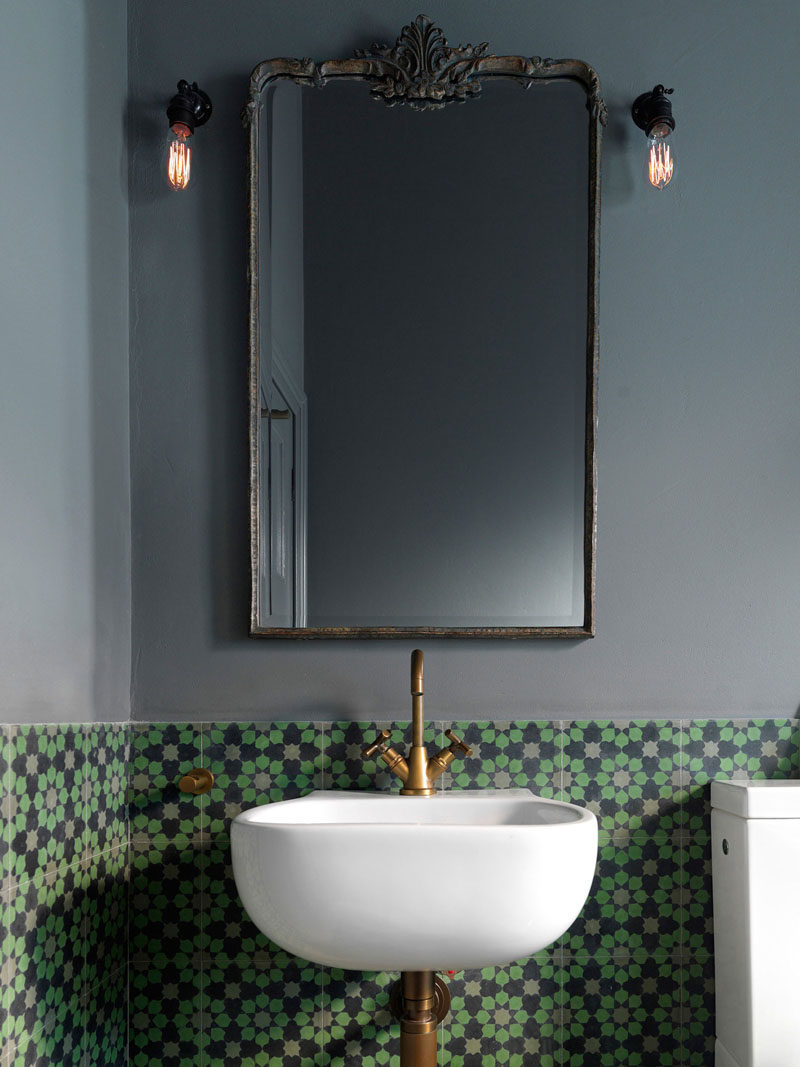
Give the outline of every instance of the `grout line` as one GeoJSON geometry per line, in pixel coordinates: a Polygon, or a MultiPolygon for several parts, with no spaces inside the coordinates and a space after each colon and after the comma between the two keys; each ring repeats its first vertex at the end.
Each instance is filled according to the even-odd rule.
{"type": "Polygon", "coordinates": [[[327,735],[326,724],[324,721],[317,724],[319,741],[319,764],[315,775],[316,789],[323,790],[326,788],[325,783],[326,776],[325,763],[325,757],[327,745],[327,735]]]}

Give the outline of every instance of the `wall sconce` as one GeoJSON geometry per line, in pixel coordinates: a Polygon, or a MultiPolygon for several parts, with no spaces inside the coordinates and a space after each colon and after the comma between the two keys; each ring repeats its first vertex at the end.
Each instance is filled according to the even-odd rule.
{"type": "Polygon", "coordinates": [[[189,142],[195,128],[207,122],[211,114],[212,104],[206,93],[199,89],[196,82],[190,85],[184,80],[180,80],[177,85],[178,93],[171,99],[167,108],[167,115],[170,127],[168,146],[167,175],[170,186],[176,190],[184,190],[190,181],[192,148],[189,142]]]}
{"type": "Polygon", "coordinates": [[[632,117],[636,125],[645,132],[648,139],[648,175],[650,183],[659,190],[663,189],[673,177],[675,161],[673,147],[670,137],[675,128],[675,122],[672,115],[672,105],[667,96],[674,91],[659,84],[652,91],[639,95],[632,106],[632,117]]]}

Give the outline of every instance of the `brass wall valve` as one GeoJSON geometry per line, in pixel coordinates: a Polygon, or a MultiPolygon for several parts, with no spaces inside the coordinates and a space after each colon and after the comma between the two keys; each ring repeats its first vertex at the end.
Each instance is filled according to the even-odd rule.
{"type": "Polygon", "coordinates": [[[180,779],[178,783],[178,787],[181,792],[196,795],[202,795],[210,791],[214,783],[214,776],[211,771],[203,768],[195,768],[180,779]]]}

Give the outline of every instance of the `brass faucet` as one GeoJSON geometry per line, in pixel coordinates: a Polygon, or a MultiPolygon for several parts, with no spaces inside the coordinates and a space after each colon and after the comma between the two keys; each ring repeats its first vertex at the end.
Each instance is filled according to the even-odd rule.
{"type": "Polygon", "coordinates": [[[363,758],[371,758],[378,754],[388,768],[404,783],[400,793],[405,796],[432,796],[436,791],[432,786],[452,762],[458,753],[466,757],[472,756],[472,750],[449,729],[444,732],[451,744],[429,758],[424,742],[423,652],[416,648],[411,655],[412,740],[407,759],[389,745],[390,730],[382,729],[374,742],[362,750],[363,758]]]}

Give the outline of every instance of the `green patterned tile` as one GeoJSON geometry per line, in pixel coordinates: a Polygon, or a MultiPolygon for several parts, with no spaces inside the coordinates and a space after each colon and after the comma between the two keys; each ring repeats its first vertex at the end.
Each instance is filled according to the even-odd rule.
{"type": "Polygon", "coordinates": [[[180,778],[194,768],[203,766],[201,727],[190,723],[133,723],[131,739],[131,804],[130,809],[131,833],[171,838],[192,837],[204,828],[207,797],[181,793],[177,784],[180,778]]]}
{"type": "Polygon", "coordinates": [[[669,834],[680,825],[679,807],[682,790],[679,724],[663,720],[634,721],[627,724],[618,724],[605,720],[570,722],[565,725],[563,764],[564,799],[587,807],[597,815],[600,829],[608,832],[645,830],[649,833],[669,834]]]}
{"type": "Polygon", "coordinates": [[[713,930],[711,852],[711,842],[700,833],[685,840],[681,846],[682,861],[681,866],[682,880],[681,917],[684,933],[684,949],[693,956],[713,955],[713,930]]]}
{"type": "Polygon", "coordinates": [[[556,1029],[561,1017],[558,993],[560,982],[559,968],[555,960],[547,954],[540,954],[528,960],[500,968],[487,968],[479,972],[463,972],[450,981],[451,1011],[442,1024],[442,1049],[438,1062],[456,1067],[484,1064],[507,1064],[516,1067],[550,1067],[554,1062],[556,1029]]]}
{"type": "Polygon", "coordinates": [[[673,1067],[681,1062],[681,974],[679,964],[670,959],[643,955],[623,960],[612,958],[590,958],[571,961],[565,965],[563,1016],[555,1062],[573,1067],[610,1067],[623,1064],[629,1067],[673,1067]]]}
{"type": "MultiPolygon", "coordinates": [[[[411,740],[411,722],[334,722],[325,725],[323,747],[323,789],[359,791],[378,791],[399,792],[402,784],[380,759],[365,759],[362,755],[362,749],[372,743],[381,729],[389,729],[392,735],[391,744],[405,756],[411,740]]],[[[441,730],[435,723],[430,722],[426,724],[424,739],[430,750],[436,750],[444,740],[441,730]]]]}
{"type": "Polygon", "coordinates": [[[203,879],[204,921],[202,939],[203,952],[213,960],[231,962],[245,959],[264,962],[280,951],[250,920],[240,900],[233,875],[229,836],[224,831],[203,844],[203,879]]]}
{"type": "Polygon", "coordinates": [[[687,723],[684,730],[684,823],[691,833],[701,832],[710,835],[710,782],[718,778],[786,779],[800,777],[800,721],[793,719],[761,719],[757,720],[710,720],[687,723]]]}
{"type": "Polygon", "coordinates": [[[710,1067],[714,1062],[715,1024],[714,957],[701,955],[694,959],[684,961],[682,968],[682,1009],[681,1020],[682,1062],[685,1067],[710,1067]]]}
{"type": "Polygon", "coordinates": [[[83,1050],[82,1067],[125,1067],[127,1063],[127,1020],[128,998],[127,971],[124,966],[120,971],[106,975],[103,981],[89,990],[83,1000],[83,1050]]]}
{"type": "Polygon", "coordinates": [[[268,964],[241,963],[211,964],[204,977],[203,1006],[202,1067],[288,1067],[315,1067],[321,1063],[321,1028],[322,1006],[321,968],[279,952],[268,964]]]}
{"type": "Polygon", "coordinates": [[[388,1006],[391,989],[399,975],[386,973],[367,973],[330,969],[324,973],[324,1028],[323,1063],[328,1067],[375,1067],[396,1062],[399,1055],[399,1024],[391,1016],[388,1006]]]}
{"type": "Polygon", "coordinates": [[[128,786],[130,755],[130,723],[98,723],[86,726],[82,733],[82,745],[84,752],[83,794],[84,848],[95,852],[121,844],[127,838],[128,810],[128,786]]]}
{"type": "Polygon", "coordinates": [[[22,1035],[10,1043],[7,1050],[7,1058],[0,1061],[3,1067],[59,1067],[66,1065],[73,1067],[83,1063],[81,1046],[74,1044],[71,1036],[65,1041],[57,1040],[51,1033],[39,1032],[33,1035],[22,1035]]]}
{"type": "Polygon", "coordinates": [[[24,725],[18,727],[12,739],[9,798],[10,838],[10,874],[13,881],[24,881],[39,873],[48,873],[66,867],[80,855],[82,847],[83,823],[82,787],[84,764],[81,728],[70,725],[24,725]]]}
{"type": "Polygon", "coordinates": [[[202,929],[202,848],[200,842],[182,838],[174,840],[157,837],[152,839],[140,838],[134,839],[131,860],[130,937],[132,958],[187,955],[200,952],[202,929]]]}
{"type": "Polygon", "coordinates": [[[79,873],[83,919],[83,934],[86,956],[83,978],[84,989],[91,988],[125,967],[128,955],[128,885],[130,869],[128,848],[124,847],[86,858],[79,873]]]}
{"type": "Polygon", "coordinates": [[[560,724],[552,722],[454,722],[450,728],[473,749],[473,756],[463,759],[457,758],[448,771],[448,785],[454,789],[495,789],[526,788],[543,797],[558,799],[560,794],[562,757],[560,724]]]}
{"type": "Polygon", "coordinates": [[[681,914],[682,892],[682,838],[651,837],[640,831],[633,835],[602,836],[599,844],[597,867],[591,889],[581,913],[559,942],[571,956],[612,955],[628,955],[639,950],[664,954],[678,949],[682,943],[681,914]]]}
{"type": "Polygon", "coordinates": [[[205,764],[215,775],[215,786],[208,795],[209,832],[213,835],[229,830],[230,822],[239,812],[260,804],[299,797],[319,788],[322,753],[321,730],[313,723],[229,723],[209,724],[204,739],[205,764]]]}
{"type": "Polygon", "coordinates": [[[80,997],[84,957],[82,927],[81,892],[73,869],[36,878],[8,890],[8,929],[5,944],[5,974],[7,982],[7,1040],[22,1045],[26,1037],[35,1043],[36,1050],[47,1051],[52,1063],[68,1062],[72,1050],[80,1047],[81,1033],[80,997]]]}
{"type": "Polygon", "coordinates": [[[198,1067],[201,1061],[200,1044],[201,1035],[203,974],[197,960],[183,955],[167,959],[163,957],[132,963],[130,971],[129,1011],[130,1023],[129,1063],[134,1067],[198,1067]]]}
{"type": "MultiPolygon", "coordinates": [[[[11,866],[10,838],[11,834],[12,789],[11,782],[10,762],[15,746],[17,727],[12,725],[0,725],[0,891],[5,887],[6,879],[10,872],[11,866]]],[[[0,1004],[0,1014],[2,1011],[2,1004],[0,1004]]]]}

